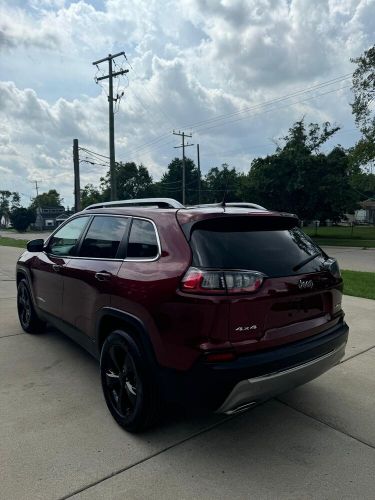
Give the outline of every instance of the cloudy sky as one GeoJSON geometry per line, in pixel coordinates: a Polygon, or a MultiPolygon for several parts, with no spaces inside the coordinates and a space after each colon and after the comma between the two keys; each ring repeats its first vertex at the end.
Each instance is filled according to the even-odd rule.
{"type": "MultiPolygon", "coordinates": [[[[77,2],[66,0],[0,0],[0,188],[20,191],[26,204],[35,193],[32,180],[39,179],[42,192],[55,187],[62,193],[66,205],[73,204],[72,139],[78,138],[81,146],[108,156],[108,106],[105,85],[98,86],[93,79],[108,71],[104,64],[97,69],[91,62],[112,53],[125,51],[127,58],[117,58],[117,68],[130,69],[126,77],[116,80],[115,91],[124,92],[116,117],[116,160],[141,162],[148,167],[154,179],[158,179],[171,159],[182,151],[172,148],[180,142],[172,133],[173,128],[193,133],[191,142],[200,144],[202,172],[226,162],[246,172],[254,157],[272,152],[279,137],[285,135],[292,122],[305,116],[306,121],[331,121],[343,127],[331,142],[350,146],[358,136],[351,114],[350,73],[354,70],[349,58],[360,54],[374,43],[375,23],[375,0],[82,0],[77,2]]],[[[81,163],[82,186],[89,182],[97,184],[107,167],[81,163]]],[[[196,149],[192,147],[186,151],[195,159],[196,149]]]]}

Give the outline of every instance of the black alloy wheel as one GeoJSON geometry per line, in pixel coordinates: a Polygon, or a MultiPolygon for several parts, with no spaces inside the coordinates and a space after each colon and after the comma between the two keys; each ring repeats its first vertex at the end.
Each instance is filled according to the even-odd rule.
{"type": "Polygon", "coordinates": [[[137,402],[137,390],[141,393],[141,386],[131,354],[124,350],[123,346],[114,344],[108,349],[108,356],[105,357],[105,366],[104,370],[106,387],[112,406],[118,413],[121,418],[127,418],[131,417],[135,410],[137,402]]]}
{"type": "Polygon", "coordinates": [[[26,280],[22,279],[18,284],[17,293],[17,307],[19,320],[22,327],[25,332],[30,333],[39,333],[44,330],[45,323],[40,320],[37,315],[34,308],[32,301],[31,296],[26,280]]]}
{"type": "Polygon", "coordinates": [[[160,402],[159,393],[153,383],[146,363],[143,358],[140,350],[131,337],[121,330],[116,330],[107,337],[102,348],[101,359],[101,379],[103,391],[107,405],[112,415],[119,424],[130,432],[137,432],[153,424],[160,413],[160,402]]]}

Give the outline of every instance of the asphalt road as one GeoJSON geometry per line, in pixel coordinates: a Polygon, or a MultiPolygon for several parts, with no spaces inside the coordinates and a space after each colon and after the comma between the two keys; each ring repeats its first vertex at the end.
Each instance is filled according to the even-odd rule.
{"type": "Polygon", "coordinates": [[[229,418],[213,415],[202,417],[172,416],[161,427],[140,435],[130,435],[117,426],[107,410],[100,389],[98,366],[90,356],[64,336],[52,330],[42,335],[29,335],[22,333],[16,316],[14,266],[19,249],[0,246],[0,499],[11,499],[160,499],[226,498],[287,499],[373,499],[375,488],[375,312],[374,301],[345,296],[344,304],[352,334],[344,361],[319,379],[241,415],[229,418]]]}
{"type": "Polygon", "coordinates": [[[323,247],[324,251],[331,257],[335,257],[338,261],[341,269],[370,272],[375,272],[375,248],[364,249],[352,247],[344,247],[332,246],[330,247],[323,247]]]}
{"type": "Polygon", "coordinates": [[[20,240],[29,240],[36,239],[40,238],[45,239],[52,233],[48,232],[32,232],[20,233],[13,231],[8,231],[0,230],[0,237],[5,237],[12,238],[20,240]]]}

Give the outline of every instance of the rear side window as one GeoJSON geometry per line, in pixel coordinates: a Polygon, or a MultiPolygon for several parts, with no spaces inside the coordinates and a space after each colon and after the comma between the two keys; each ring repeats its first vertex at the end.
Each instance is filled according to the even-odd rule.
{"type": "Polygon", "coordinates": [[[319,247],[302,231],[297,227],[282,229],[279,221],[277,229],[273,229],[271,224],[264,230],[260,230],[258,223],[256,229],[251,227],[250,216],[248,223],[244,220],[236,221],[234,217],[227,221],[222,220],[204,221],[193,227],[190,244],[193,252],[193,265],[197,267],[209,268],[255,270],[263,273],[270,277],[286,276],[319,271],[326,257],[320,255],[294,272],[293,268],[307,258],[321,251],[319,247]]]}
{"type": "Polygon", "coordinates": [[[158,243],[154,225],[149,221],[138,219],[133,219],[131,227],[127,250],[127,258],[148,259],[158,257],[158,243]]]}
{"type": "Polygon", "coordinates": [[[83,241],[79,252],[79,256],[83,257],[111,259],[115,258],[120,244],[129,225],[129,219],[121,217],[109,217],[95,216],[83,241]]]}

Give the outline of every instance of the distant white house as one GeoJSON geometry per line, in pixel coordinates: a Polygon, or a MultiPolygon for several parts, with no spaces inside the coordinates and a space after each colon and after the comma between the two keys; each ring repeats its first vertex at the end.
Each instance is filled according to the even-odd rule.
{"type": "Polygon", "coordinates": [[[365,212],[364,222],[370,224],[375,224],[375,199],[370,198],[360,203],[363,212],[365,212]]]}
{"type": "Polygon", "coordinates": [[[64,206],[59,206],[57,207],[37,207],[36,214],[36,219],[33,225],[34,228],[40,230],[50,230],[55,228],[68,218],[70,214],[65,212],[64,206]]]}
{"type": "Polygon", "coordinates": [[[0,227],[4,228],[8,228],[12,227],[12,225],[10,221],[8,216],[2,215],[0,219],[0,227]]]}

